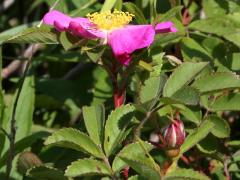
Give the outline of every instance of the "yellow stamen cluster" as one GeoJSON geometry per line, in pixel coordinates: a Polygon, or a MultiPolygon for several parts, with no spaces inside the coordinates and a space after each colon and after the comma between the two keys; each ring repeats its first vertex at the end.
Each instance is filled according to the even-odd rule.
{"type": "Polygon", "coordinates": [[[127,24],[133,20],[131,19],[135,16],[134,15],[129,13],[130,12],[124,12],[116,10],[112,11],[114,12],[109,11],[101,12],[96,12],[92,14],[88,14],[87,16],[90,21],[95,24],[96,24],[99,29],[105,30],[109,30],[121,27],[127,24]]]}

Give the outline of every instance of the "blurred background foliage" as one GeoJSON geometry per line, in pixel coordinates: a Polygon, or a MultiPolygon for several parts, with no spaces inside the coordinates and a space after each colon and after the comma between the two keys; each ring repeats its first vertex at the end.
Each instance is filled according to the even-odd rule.
{"type": "MultiPolygon", "coordinates": [[[[53,30],[46,27],[40,31],[29,29],[40,22],[43,16],[55,2],[55,0],[3,0],[0,4],[0,40],[2,55],[1,81],[2,80],[0,103],[1,111],[0,115],[2,127],[9,131],[9,121],[13,107],[13,103],[19,83],[20,78],[23,74],[26,64],[25,60],[30,57],[32,43],[42,42],[33,53],[31,69],[25,80],[16,113],[17,121],[16,145],[15,150],[17,156],[14,161],[12,179],[28,178],[24,175],[26,170],[34,165],[45,164],[58,169],[42,169],[42,172],[54,177],[62,177],[63,172],[72,161],[87,156],[76,151],[57,147],[44,146],[43,142],[49,134],[62,127],[74,127],[86,131],[83,122],[82,107],[86,105],[94,105],[104,103],[107,112],[113,109],[112,94],[112,86],[107,72],[96,63],[102,51],[101,47],[92,49],[85,45],[79,48],[74,38],[65,33],[58,36],[48,33],[53,30]],[[20,153],[23,151],[29,151],[29,153],[20,153]]],[[[206,112],[210,111],[219,118],[223,118],[219,124],[217,132],[210,134],[187,154],[190,160],[187,165],[181,160],[181,166],[186,168],[190,167],[203,172],[215,179],[224,179],[224,167],[220,162],[226,163],[232,176],[236,179],[240,177],[239,159],[240,155],[238,150],[240,145],[239,121],[240,99],[239,89],[240,85],[238,77],[240,70],[240,0],[138,0],[126,1],[118,0],[105,2],[98,0],[60,0],[55,9],[59,10],[72,16],[85,16],[89,13],[111,8],[121,9],[135,14],[134,23],[138,24],[151,23],[172,20],[179,31],[175,34],[160,35],[156,36],[155,42],[147,52],[140,52],[136,53],[154,69],[153,75],[159,70],[169,75],[176,67],[179,61],[188,62],[209,62],[210,65],[201,72],[201,76],[214,72],[215,79],[211,80],[211,75],[204,80],[192,85],[201,91],[201,96],[196,98],[197,105],[200,97],[200,106],[193,106],[196,100],[188,99],[183,95],[177,99],[184,103],[173,108],[167,107],[157,111],[161,118],[159,124],[164,124],[168,113],[175,108],[179,109],[188,132],[199,125],[206,112]],[[202,88],[204,83],[208,85],[208,89],[202,88]],[[217,92],[211,95],[207,92],[217,92]],[[147,58],[150,53],[151,59],[147,58]]],[[[149,77],[148,65],[138,64],[132,75],[130,84],[127,88],[127,102],[139,103],[139,97],[144,90],[142,86],[145,79],[149,77]]],[[[4,175],[9,143],[5,135],[0,133],[0,167],[2,175],[4,175]]],[[[145,141],[154,130],[154,122],[147,125],[143,134],[145,141]]],[[[162,156],[153,151],[153,156],[157,162],[162,162],[162,156]]],[[[147,91],[155,86],[149,81],[150,86],[146,87],[147,91]]],[[[33,169],[31,177],[38,176],[33,169]]]]}

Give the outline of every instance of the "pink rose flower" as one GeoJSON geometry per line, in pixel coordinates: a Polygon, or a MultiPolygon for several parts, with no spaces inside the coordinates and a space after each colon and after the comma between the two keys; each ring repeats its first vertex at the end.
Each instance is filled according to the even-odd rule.
{"type": "Polygon", "coordinates": [[[45,24],[54,26],[58,31],[67,31],[73,34],[82,38],[91,39],[100,39],[103,44],[108,44],[111,48],[116,59],[121,63],[127,66],[132,59],[131,54],[136,50],[148,47],[153,43],[155,34],[160,33],[176,32],[177,30],[174,26],[172,22],[163,22],[158,24],[154,27],[151,25],[129,25],[129,23],[132,19],[133,15],[127,12],[123,12],[115,10],[112,12],[109,11],[98,13],[97,12],[89,15],[85,18],[79,17],[73,18],[55,10],[51,11],[44,15],[43,21],[45,24]]]}

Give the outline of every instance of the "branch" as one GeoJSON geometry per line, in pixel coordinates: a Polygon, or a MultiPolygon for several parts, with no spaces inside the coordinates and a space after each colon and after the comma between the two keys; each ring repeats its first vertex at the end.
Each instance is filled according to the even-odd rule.
{"type": "MultiPolygon", "coordinates": [[[[3,68],[3,69],[1,73],[2,79],[6,79],[7,78],[12,74],[18,70],[24,63],[25,62],[17,59],[13,60],[7,67],[3,68]]],[[[41,46],[43,45],[38,44],[34,45],[34,48],[33,49],[33,45],[30,45],[23,53],[23,58],[29,59],[28,58],[33,55],[41,48],[43,47],[41,46]]],[[[24,71],[25,68],[24,67],[22,71],[24,71]]]]}

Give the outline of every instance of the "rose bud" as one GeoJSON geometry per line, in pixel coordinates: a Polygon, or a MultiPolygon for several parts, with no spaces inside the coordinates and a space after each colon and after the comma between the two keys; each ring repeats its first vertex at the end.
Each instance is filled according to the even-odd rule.
{"type": "Polygon", "coordinates": [[[174,120],[174,122],[173,122],[162,130],[163,137],[167,148],[170,149],[179,149],[179,148],[183,143],[185,138],[185,134],[184,125],[182,121],[180,120],[174,120]]]}

